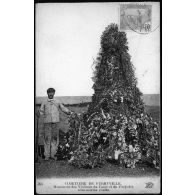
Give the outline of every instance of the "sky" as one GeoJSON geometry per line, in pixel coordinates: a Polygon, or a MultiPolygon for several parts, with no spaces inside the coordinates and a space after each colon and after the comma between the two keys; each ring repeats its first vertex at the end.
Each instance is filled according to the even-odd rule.
{"type": "MultiPolygon", "coordinates": [[[[93,82],[91,78],[93,75],[92,64],[100,48],[100,37],[107,26],[111,23],[115,23],[119,24],[119,3],[40,3],[36,5],[36,51],[35,59],[36,75],[36,96],[45,96],[47,88],[52,87],[56,89],[56,96],[91,96],[94,92],[92,88],[93,82]]],[[[160,91],[160,28],[157,28],[155,31],[148,34],[139,34],[132,31],[126,31],[131,59],[134,66],[139,88],[144,94],[158,94],[160,91]]],[[[152,6],[152,29],[153,29],[160,25],[159,10],[159,3],[150,3],[152,6]]]]}

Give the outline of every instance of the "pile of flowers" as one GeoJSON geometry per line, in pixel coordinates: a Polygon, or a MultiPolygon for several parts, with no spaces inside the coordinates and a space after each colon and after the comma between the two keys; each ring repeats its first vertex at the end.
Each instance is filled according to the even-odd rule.
{"type": "Polygon", "coordinates": [[[158,123],[154,122],[151,117],[146,114],[142,114],[136,117],[134,116],[130,116],[128,117],[122,114],[114,115],[109,113],[105,113],[102,109],[101,112],[94,113],[92,116],[85,119],[84,114],[76,117],[70,118],[70,124],[78,123],[77,125],[70,130],[70,135],[73,130],[74,133],[69,141],[74,140],[74,144],[71,145],[75,148],[72,151],[71,157],[69,161],[70,164],[80,167],[89,167],[93,168],[97,166],[102,166],[106,161],[113,160],[117,161],[119,165],[124,166],[130,168],[135,168],[137,163],[148,162],[151,166],[152,164],[155,168],[159,168],[160,159],[160,155],[159,140],[160,134],[159,130],[158,123]]]}

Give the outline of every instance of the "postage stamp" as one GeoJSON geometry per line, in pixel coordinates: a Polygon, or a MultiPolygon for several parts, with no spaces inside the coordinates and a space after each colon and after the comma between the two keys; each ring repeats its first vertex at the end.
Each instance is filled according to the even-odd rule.
{"type": "Polygon", "coordinates": [[[130,30],[138,32],[149,32],[151,31],[152,21],[152,5],[144,4],[120,4],[120,30],[130,30]]]}

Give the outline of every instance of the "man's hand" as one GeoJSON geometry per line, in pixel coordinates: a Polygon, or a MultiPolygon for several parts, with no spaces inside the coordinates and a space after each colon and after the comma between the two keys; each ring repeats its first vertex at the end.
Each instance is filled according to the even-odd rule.
{"type": "Polygon", "coordinates": [[[71,111],[70,110],[70,115],[75,115],[75,112],[71,111]]]}
{"type": "Polygon", "coordinates": [[[75,117],[76,115],[76,113],[72,111],[70,111],[70,116],[71,116],[75,117]]]}

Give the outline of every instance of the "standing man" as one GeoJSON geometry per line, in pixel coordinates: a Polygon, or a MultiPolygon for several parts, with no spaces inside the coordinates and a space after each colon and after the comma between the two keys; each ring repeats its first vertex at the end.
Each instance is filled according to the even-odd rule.
{"type": "Polygon", "coordinates": [[[59,113],[59,109],[61,110],[68,115],[74,113],[63,106],[63,104],[58,100],[54,99],[55,89],[53,88],[49,88],[47,91],[48,98],[47,99],[47,100],[42,102],[40,109],[38,113],[38,118],[41,114],[42,115],[44,116],[44,134],[43,138],[44,142],[44,150],[45,160],[49,160],[49,158],[56,160],[57,160],[56,155],[59,143],[59,124],[60,120],[59,113]]]}

